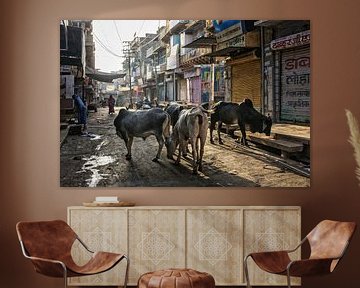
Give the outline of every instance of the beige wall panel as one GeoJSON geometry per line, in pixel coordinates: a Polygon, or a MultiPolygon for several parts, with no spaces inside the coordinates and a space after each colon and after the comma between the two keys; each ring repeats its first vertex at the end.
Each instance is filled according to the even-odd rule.
{"type": "Polygon", "coordinates": [[[131,261],[129,281],[130,284],[136,284],[140,275],[146,272],[168,268],[185,268],[185,210],[145,209],[129,210],[129,256],[131,261]]]}
{"type": "MultiPolygon", "coordinates": [[[[126,209],[106,209],[102,208],[96,209],[87,209],[81,208],[72,208],[68,210],[68,222],[73,229],[88,247],[93,251],[103,251],[127,254],[127,216],[126,209]]],[[[116,267],[107,272],[91,276],[69,278],[69,285],[122,285],[125,273],[126,261],[121,261],[116,267]]],[[[75,262],[82,264],[86,263],[89,258],[89,254],[82,246],[79,242],[75,242],[72,251],[75,262]]]]}
{"type": "MultiPolygon", "coordinates": [[[[146,272],[168,268],[190,268],[210,273],[214,276],[217,285],[244,285],[245,281],[243,273],[243,257],[251,252],[294,248],[300,241],[300,222],[301,212],[300,207],[251,207],[247,206],[219,207],[153,207],[118,208],[97,208],[69,207],[68,212],[68,222],[90,248],[94,250],[121,252],[128,254],[131,260],[129,280],[129,285],[136,285],[140,275],[146,272]]],[[[116,285],[122,284],[124,273],[125,263],[121,263],[119,267],[106,273],[88,277],[74,278],[69,281],[71,285],[93,286],[116,285]]],[[[251,284],[258,285],[285,285],[286,277],[272,275],[261,271],[250,259],[249,266],[251,284]]],[[[76,244],[73,249],[74,258],[79,263],[85,263],[87,259],[84,249],[80,250],[80,245],[76,244]]],[[[301,284],[297,279],[292,284],[301,284]]],[[[295,256],[300,258],[300,250],[295,256]]]]}
{"type": "MultiPolygon", "coordinates": [[[[269,209],[244,210],[244,253],[245,257],[249,253],[254,252],[291,249],[296,247],[300,243],[301,239],[300,223],[301,215],[300,209],[269,209]]],[[[252,259],[248,259],[250,282],[253,285],[286,285],[286,277],[267,273],[259,269],[254,263],[252,259]]],[[[294,253],[292,259],[300,259],[301,253],[300,248],[298,251],[294,253]]],[[[300,284],[300,280],[297,278],[292,278],[292,284],[300,284]]]]}
{"type": "Polygon", "coordinates": [[[187,267],[192,268],[196,270],[208,272],[214,276],[217,285],[237,285],[243,282],[242,277],[242,261],[243,257],[242,248],[242,210],[227,210],[218,209],[214,210],[187,210],[187,267]]]}

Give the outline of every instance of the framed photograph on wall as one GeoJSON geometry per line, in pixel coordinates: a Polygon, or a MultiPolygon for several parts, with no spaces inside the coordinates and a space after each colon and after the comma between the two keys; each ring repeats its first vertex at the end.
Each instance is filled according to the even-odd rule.
{"type": "Polygon", "coordinates": [[[60,28],[60,187],[283,187],[310,187],[310,142],[311,100],[310,96],[311,62],[310,44],[311,34],[309,20],[199,20],[61,20],[60,28]]]}

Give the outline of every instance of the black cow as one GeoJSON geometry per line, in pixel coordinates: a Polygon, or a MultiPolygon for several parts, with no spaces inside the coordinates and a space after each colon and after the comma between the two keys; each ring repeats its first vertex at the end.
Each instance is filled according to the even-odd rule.
{"type": "Polygon", "coordinates": [[[272,121],[270,116],[265,116],[260,113],[254,109],[252,101],[249,99],[244,99],[244,101],[240,104],[228,102],[223,102],[221,101],[215,104],[213,108],[213,113],[211,114],[210,133],[210,142],[214,145],[213,136],[213,131],[215,127],[216,122],[218,122],[218,133],[219,143],[223,145],[220,135],[220,131],[222,123],[229,124],[238,124],[242,134],[241,141],[242,144],[248,146],[246,138],[245,125],[250,125],[250,131],[253,133],[257,132],[264,133],[269,136],[271,131],[272,121]]]}
{"type": "Polygon", "coordinates": [[[185,107],[175,102],[171,102],[166,106],[164,110],[170,115],[171,119],[171,125],[174,126],[178,120],[180,113],[184,108],[185,107]]]}
{"type": "Polygon", "coordinates": [[[152,161],[157,162],[160,157],[160,154],[164,144],[164,136],[166,143],[170,136],[170,116],[166,112],[159,108],[153,108],[148,110],[142,110],[132,111],[124,109],[121,109],[118,114],[114,121],[115,126],[117,135],[124,140],[127,148],[127,152],[126,159],[129,160],[131,159],[131,148],[133,140],[133,137],[141,137],[145,140],[149,135],[155,135],[159,145],[158,151],[156,156],[152,161]]]}

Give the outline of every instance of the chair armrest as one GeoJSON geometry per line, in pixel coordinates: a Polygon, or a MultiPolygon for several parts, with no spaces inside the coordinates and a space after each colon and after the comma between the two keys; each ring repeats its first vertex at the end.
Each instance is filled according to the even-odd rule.
{"type": "Polygon", "coordinates": [[[293,249],[285,250],[286,252],[290,253],[294,252],[304,244],[307,240],[306,236],[305,238],[303,238],[299,244],[294,248],[293,249]]]}
{"type": "Polygon", "coordinates": [[[78,235],[76,235],[76,238],[88,252],[92,253],[96,253],[94,251],[90,250],[90,248],[80,239],[78,235]]]}
{"type": "Polygon", "coordinates": [[[66,276],[67,272],[67,270],[66,266],[62,261],[30,256],[26,256],[26,258],[30,259],[33,264],[36,271],[37,272],[41,274],[53,277],[62,277],[66,276]]]}
{"type": "Polygon", "coordinates": [[[338,261],[339,258],[320,258],[316,259],[310,259],[296,260],[289,263],[287,267],[287,270],[290,276],[297,276],[297,277],[317,275],[328,274],[332,272],[332,265],[333,261],[338,261]]]}

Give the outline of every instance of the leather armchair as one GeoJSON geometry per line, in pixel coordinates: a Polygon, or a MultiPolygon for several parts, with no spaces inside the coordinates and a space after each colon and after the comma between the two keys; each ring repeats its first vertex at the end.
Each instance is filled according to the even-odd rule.
{"type": "Polygon", "coordinates": [[[31,260],[36,272],[47,276],[64,278],[64,286],[67,287],[67,277],[71,277],[86,276],[101,273],[109,270],[116,266],[121,260],[125,259],[127,263],[125,275],[124,288],[126,288],[128,276],[129,260],[125,254],[121,254],[106,252],[95,252],[91,251],[66,222],[58,219],[53,221],[27,222],[21,222],[17,223],[16,228],[22,251],[24,256],[31,260]],[[84,266],[78,266],[74,261],[71,255],[71,247],[75,241],[79,241],[82,245],[91,255],[90,259],[84,266]]]}
{"type": "Polygon", "coordinates": [[[251,287],[249,277],[247,262],[248,258],[252,258],[259,268],[269,273],[283,275],[287,276],[288,287],[291,288],[291,276],[300,277],[320,275],[328,274],[332,273],[345,253],[356,228],[356,223],[352,222],[341,222],[328,220],[324,220],[319,223],[301,242],[298,246],[291,250],[279,251],[270,251],[251,253],[246,256],[244,260],[244,269],[247,287],[251,287]],[[311,251],[309,259],[291,260],[289,254],[295,251],[308,240],[311,251]]]}

